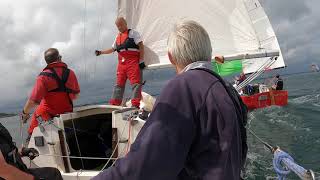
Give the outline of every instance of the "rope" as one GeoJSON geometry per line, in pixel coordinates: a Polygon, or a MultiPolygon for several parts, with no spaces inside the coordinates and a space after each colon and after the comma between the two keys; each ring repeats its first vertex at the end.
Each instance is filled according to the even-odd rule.
{"type": "MultiPolygon", "coordinates": [[[[22,142],[21,145],[22,147],[21,148],[25,147],[25,140],[23,135],[24,129],[24,123],[23,123],[21,118],[19,114],[18,115],[18,119],[20,123],[19,132],[20,130],[20,137],[22,142]]],[[[25,99],[25,102],[28,101],[28,94],[25,99]]],[[[31,118],[32,114],[31,116],[28,118],[31,118]]]]}
{"type": "Polygon", "coordinates": [[[251,129],[247,128],[251,134],[255,137],[271,151],[274,155],[273,162],[273,166],[279,180],[285,180],[286,175],[287,175],[292,171],[298,176],[302,179],[308,179],[313,180],[315,179],[315,175],[313,171],[311,170],[307,170],[295,163],[293,158],[287,153],[283,151],[278,147],[274,147],[264,141],[254,133],[251,129]]]}
{"type": "Polygon", "coordinates": [[[264,145],[272,152],[273,152],[275,148],[266,142],[264,141],[253,132],[255,131],[253,131],[249,128],[247,128],[251,134],[255,137],[264,145]]]}
{"type": "Polygon", "coordinates": [[[290,173],[290,171],[287,167],[283,167],[281,163],[285,158],[290,159],[292,161],[294,161],[292,157],[288,154],[282,151],[278,151],[278,152],[274,154],[273,165],[274,169],[277,174],[279,180],[284,180],[286,176],[290,173]]]}
{"type": "Polygon", "coordinates": [[[128,152],[130,147],[131,135],[131,128],[132,126],[131,121],[132,123],[132,118],[130,118],[129,121],[129,126],[128,139],[128,144],[126,150],[126,155],[128,152]]]}
{"type": "Polygon", "coordinates": [[[86,78],[87,74],[86,59],[86,13],[87,5],[86,0],[84,0],[84,10],[83,25],[83,50],[84,54],[83,52],[84,63],[85,67],[84,65],[84,77],[87,81],[87,76],[86,78]]]}
{"type": "Polygon", "coordinates": [[[20,137],[22,141],[21,147],[23,148],[24,147],[24,143],[23,130],[23,123],[21,119],[20,118],[19,116],[20,125],[20,129],[19,127],[20,133],[20,137]]]}
{"type": "MultiPolygon", "coordinates": [[[[128,118],[129,121],[129,117],[131,119],[130,122],[135,115],[133,114],[135,113],[131,113],[131,114],[128,118]]],[[[125,149],[127,148],[123,147],[120,153],[121,154],[123,154],[125,149]]],[[[114,165],[119,158],[118,156],[117,159],[113,162],[111,166],[115,166],[114,165]]],[[[129,142],[128,141],[128,146],[130,146],[129,142]]],[[[131,124],[130,123],[130,125],[131,125],[131,124]]]]}
{"type": "Polygon", "coordinates": [[[295,163],[293,158],[290,155],[283,151],[279,149],[277,149],[274,154],[274,158],[273,162],[276,173],[277,172],[279,179],[285,179],[285,176],[291,171],[293,172],[302,179],[307,180],[313,180],[315,179],[315,175],[313,171],[311,170],[307,170],[295,163]],[[281,167],[284,166],[285,168],[281,167]]]}
{"type": "MultiPolygon", "coordinates": [[[[102,7],[103,8],[102,4],[102,0],[100,2],[100,11],[99,24],[98,33],[98,37],[97,46],[96,44],[97,49],[99,49],[101,42],[101,36],[102,20],[102,9],[103,11],[102,7]]],[[[94,71],[93,76],[96,72],[96,69],[98,56],[96,56],[95,59],[94,67],[94,71]]],[[[98,6],[98,3],[97,4],[98,6]]]]}
{"type": "MultiPolygon", "coordinates": [[[[122,137],[125,129],[127,126],[129,121],[130,120],[128,119],[133,117],[133,113],[131,113],[128,118],[122,131],[120,137],[122,137]]],[[[116,152],[116,150],[120,142],[120,138],[119,137],[116,145],[110,157],[113,157],[115,152],[116,152]]],[[[110,158],[100,171],[101,172],[104,170],[110,161],[111,160],[110,158]]],[[[115,161],[119,158],[117,157],[115,161]]]]}
{"type": "Polygon", "coordinates": [[[61,128],[56,125],[53,121],[53,119],[48,121],[47,121],[43,124],[44,126],[48,125],[52,125],[53,126],[59,130],[61,130],[65,132],[65,133],[69,132],[66,130],[71,130],[75,131],[74,130],[79,132],[82,133],[86,133],[90,135],[96,135],[98,134],[90,131],[74,128],[64,127],[64,129],[61,128]]]}
{"type": "Polygon", "coordinates": [[[59,157],[63,158],[64,157],[72,159],[81,159],[96,160],[110,160],[108,159],[114,160],[118,158],[110,158],[94,157],[87,157],[71,156],[66,156],[55,154],[39,154],[39,156],[46,156],[59,157]]]}
{"type": "MultiPolygon", "coordinates": [[[[120,153],[121,154],[123,154],[126,148],[127,147],[123,147],[120,153]]],[[[114,162],[113,162],[111,166],[115,166],[114,165],[119,158],[120,157],[117,157],[114,162]]]]}
{"type": "MultiPolygon", "coordinates": [[[[73,118],[71,119],[74,131],[76,142],[78,150],[80,157],[82,156],[79,144],[77,136],[75,129],[74,121],[73,118]]],[[[84,164],[82,159],[79,160],[81,160],[82,167],[84,170],[84,164]]],[[[72,114],[71,115],[72,117],[72,114]]]]}

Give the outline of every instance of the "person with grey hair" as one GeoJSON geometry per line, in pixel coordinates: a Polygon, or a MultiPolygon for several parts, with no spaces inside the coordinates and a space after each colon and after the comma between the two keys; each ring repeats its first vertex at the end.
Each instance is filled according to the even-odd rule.
{"type": "Polygon", "coordinates": [[[246,140],[246,135],[244,127],[247,113],[246,109],[236,91],[229,86],[218,76],[211,71],[211,63],[212,51],[210,39],[204,28],[194,21],[184,21],[175,27],[168,39],[168,56],[178,75],[171,80],[163,89],[155,104],[154,108],[148,119],[138,135],[129,152],[124,158],[117,160],[114,167],[109,168],[92,179],[95,180],[118,180],[122,179],[139,180],[145,179],[160,180],[191,180],[240,179],[240,172],[243,166],[247,151],[246,140]]]}

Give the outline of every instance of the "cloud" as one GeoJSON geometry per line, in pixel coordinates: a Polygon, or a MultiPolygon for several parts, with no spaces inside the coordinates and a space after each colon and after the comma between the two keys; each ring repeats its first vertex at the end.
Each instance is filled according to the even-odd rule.
{"type": "Polygon", "coordinates": [[[114,22],[116,15],[116,1],[110,1],[98,0],[90,1],[70,0],[66,1],[62,0],[21,0],[17,1],[5,0],[0,0],[0,26],[2,30],[0,37],[0,76],[1,92],[0,100],[1,104],[0,109],[6,108],[7,104],[21,100],[25,100],[33,85],[37,75],[45,65],[43,58],[43,52],[50,47],[55,47],[59,49],[64,61],[73,69],[75,70],[80,82],[84,87],[91,80],[105,79],[105,76],[115,76],[116,55],[114,55],[96,58],[93,53],[96,48],[101,49],[110,47],[117,32],[114,22]]]}
{"type": "Polygon", "coordinates": [[[293,21],[295,21],[304,16],[306,16],[310,13],[310,9],[307,4],[306,1],[296,0],[280,0],[282,1],[274,0],[260,0],[264,8],[268,13],[268,17],[275,23],[279,23],[279,22],[288,20],[292,22],[293,21]]]}
{"type": "Polygon", "coordinates": [[[320,28],[320,14],[317,8],[320,6],[320,2],[315,0],[306,1],[296,0],[283,0],[279,1],[275,0],[262,0],[262,4],[273,26],[279,41],[280,46],[284,55],[285,61],[288,66],[288,70],[297,71],[304,71],[308,70],[309,65],[313,62],[320,63],[317,57],[320,55],[318,50],[319,46],[320,37],[320,33],[316,30],[320,28]]]}

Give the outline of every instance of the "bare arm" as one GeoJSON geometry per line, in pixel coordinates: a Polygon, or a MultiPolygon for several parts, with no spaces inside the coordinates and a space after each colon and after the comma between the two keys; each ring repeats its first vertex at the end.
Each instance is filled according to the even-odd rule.
{"type": "Polygon", "coordinates": [[[114,49],[112,48],[108,49],[106,49],[101,51],[101,54],[110,54],[114,52],[114,49]]]}
{"type": "Polygon", "coordinates": [[[26,103],[23,109],[24,113],[29,114],[32,109],[38,105],[39,104],[34,101],[29,99],[26,103]]]}
{"type": "Polygon", "coordinates": [[[24,172],[20,170],[15,167],[8,164],[6,162],[0,150],[0,177],[1,177],[8,180],[22,180],[20,179],[27,180],[33,180],[34,178],[33,176],[24,172]]]}
{"type": "Polygon", "coordinates": [[[76,94],[75,93],[74,99],[73,100],[79,99],[78,98],[80,94],[80,93],[76,94]]]}
{"type": "Polygon", "coordinates": [[[143,62],[144,58],[144,46],[142,41],[138,43],[140,54],[140,63],[143,62]]]}

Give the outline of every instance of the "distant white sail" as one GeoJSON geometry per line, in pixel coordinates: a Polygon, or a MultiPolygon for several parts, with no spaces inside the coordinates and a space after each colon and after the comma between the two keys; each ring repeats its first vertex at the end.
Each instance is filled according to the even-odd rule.
{"type": "Polygon", "coordinates": [[[316,64],[311,64],[311,71],[314,72],[319,72],[320,70],[318,65],[316,64]]]}
{"type": "MultiPolygon", "coordinates": [[[[170,65],[167,55],[167,40],[169,33],[175,23],[182,19],[194,20],[201,24],[208,32],[212,42],[213,52],[213,56],[220,55],[228,55],[232,54],[256,52],[268,50],[278,50],[281,54],[276,63],[271,66],[271,69],[285,66],[276,37],[272,27],[265,13],[258,0],[201,0],[199,1],[189,0],[118,0],[118,16],[126,17],[129,27],[137,30],[142,34],[144,42],[146,46],[145,53],[145,58],[146,64],[150,67],[158,67],[170,65]]],[[[247,73],[253,72],[263,63],[264,58],[257,60],[245,60],[243,70],[247,73]]]]}

